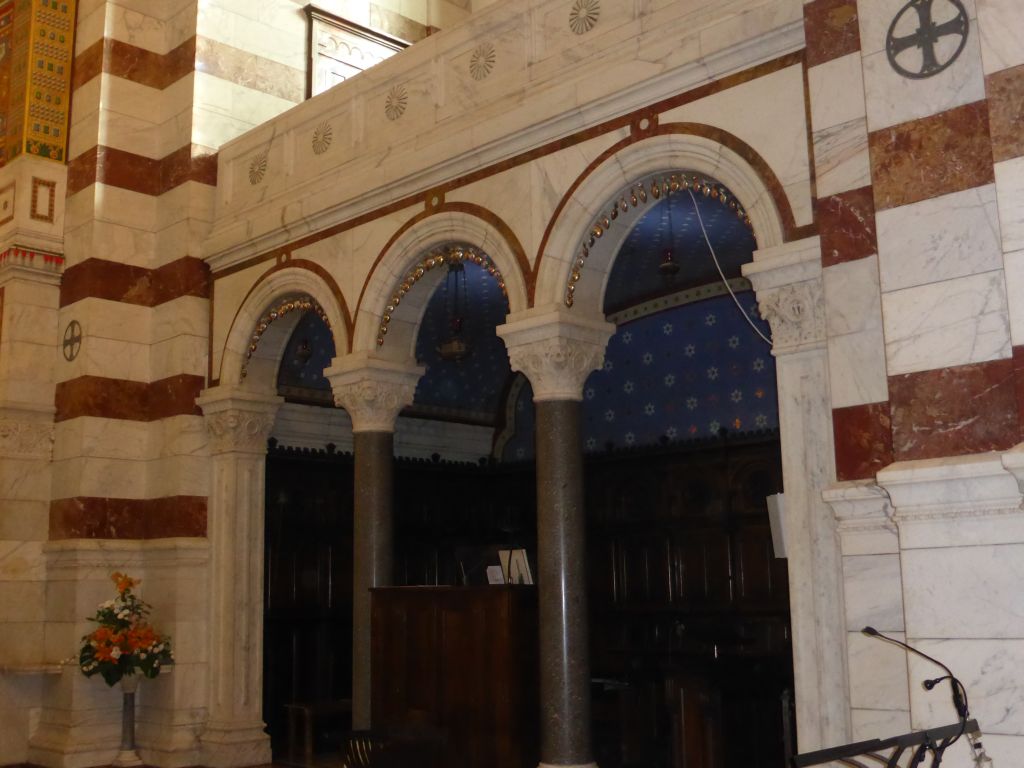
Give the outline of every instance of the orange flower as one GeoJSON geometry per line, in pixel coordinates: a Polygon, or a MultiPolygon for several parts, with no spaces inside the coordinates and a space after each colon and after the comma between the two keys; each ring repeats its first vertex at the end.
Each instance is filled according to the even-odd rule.
{"type": "Polygon", "coordinates": [[[120,572],[116,572],[111,575],[111,579],[113,580],[120,595],[124,595],[129,590],[136,586],[140,582],[120,572]]]}

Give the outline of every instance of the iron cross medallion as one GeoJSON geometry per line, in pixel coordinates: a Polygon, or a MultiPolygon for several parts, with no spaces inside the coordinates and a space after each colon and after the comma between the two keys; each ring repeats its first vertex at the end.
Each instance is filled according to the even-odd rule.
{"type": "Polygon", "coordinates": [[[906,78],[921,79],[935,75],[948,67],[958,58],[967,41],[969,25],[967,13],[960,0],[909,0],[897,14],[889,28],[886,40],[886,50],[889,62],[895,71],[906,78]],[[918,26],[909,32],[915,15],[918,26]],[[920,57],[911,54],[911,50],[920,51],[920,57]]]}

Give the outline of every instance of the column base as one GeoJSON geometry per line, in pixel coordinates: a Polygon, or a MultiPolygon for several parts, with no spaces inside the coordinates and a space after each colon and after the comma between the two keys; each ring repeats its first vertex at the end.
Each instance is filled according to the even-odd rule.
{"type": "Polygon", "coordinates": [[[121,750],[110,765],[114,768],[131,768],[143,765],[142,761],[138,754],[135,750],[121,750]]]}
{"type": "Polygon", "coordinates": [[[597,764],[594,762],[583,764],[551,764],[541,762],[543,763],[539,763],[538,768],[598,768],[597,764]]]}
{"type": "Polygon", "coordinates": [[[270,736],[263,731],[263,723],[249,725],[218,724],[208,726],[201,738],[201,764],[213,768],[239,768],[258,765],[267,765],[271,763],[271,751],[270,736]]]}

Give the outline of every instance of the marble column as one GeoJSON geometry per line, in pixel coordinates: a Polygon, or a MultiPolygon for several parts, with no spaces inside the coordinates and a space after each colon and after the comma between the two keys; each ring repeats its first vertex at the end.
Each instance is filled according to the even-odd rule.
{"type": "Polygon", "coordinates": [[[558,309],[546,311],[531,310],[513,317],[496,331],[505,341],[513,370],[522,371],[532,383],[536,410],[537,512],[541,739],[540,748],[541,767],[594,766],[591,747],[590,680],[585,558],[585,527],[581,425],[582,388],[588,375],[603,364],[604,351],[615,326],[602,320],[574,316],[570,311],[558,309]]]}
{"type": "Polygon", "coordinates": [[[208,534],[210,551],[209,709],[207,725],[200,738],[203,764],[214,768],[257,765],[271,762],[271,751],[262,716],[264,507],[267,442],[281,398],[226,386],[206,390],[197,401],[203,411],[210,438],[212,481],[208,512],[208,534]]]}
{"type": "Polygon", "coordinates": [[[742,269],[756,291],[760,312],[771,326],[777,369],[780,435],[785,494],[785,525],[788,560],[798,742],[800,752],[850,742],[851,728],[841,556],[835,517],[821,493],[836,480],[819,238],[814,237],[755,252],[753,261],[742,269]]]}
{"type": "Polygon", "coordinates": [[[353,629],[352,728],[367,729],[371,727],[371,635],[370,588],[391,585],[393,578],[393,444],[395,422],[402,408],[412,403],[415,387],[424,369],[408,363],[399,364],[358,354],[339,358],[325,373],[331,382],[336,402],[347,411],[352,421],[355,481],[353,532],[353,629]]]}

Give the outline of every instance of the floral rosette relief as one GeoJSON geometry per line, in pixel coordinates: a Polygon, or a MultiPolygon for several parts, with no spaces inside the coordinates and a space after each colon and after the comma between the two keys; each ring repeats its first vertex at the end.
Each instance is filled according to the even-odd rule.
{"type": "Polygon", "coordinates": [[[151,607],[135,595],[132,590],[140,581],[118,572],[110,575],[116,586],[118,596],[99,605],[95,614],[90,620],[98,623],[96,629],[83,637],[78,661],[83,674],[88,677],[99,674],[110,687],[118,684],[123,678],[139,674],[147,678],[157,678],[163,666],[174,663],[169,637],[158,633],[147,620],[151,607]]]}

